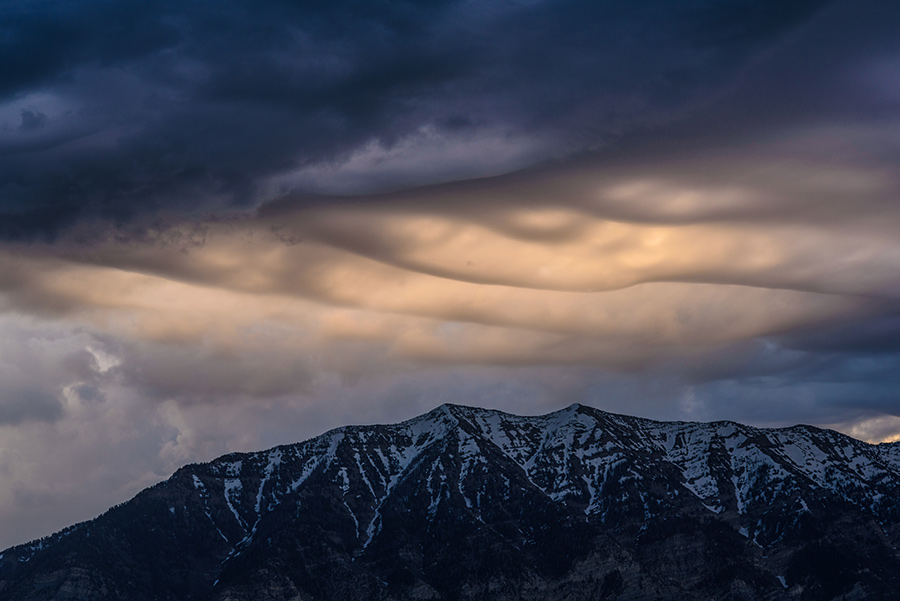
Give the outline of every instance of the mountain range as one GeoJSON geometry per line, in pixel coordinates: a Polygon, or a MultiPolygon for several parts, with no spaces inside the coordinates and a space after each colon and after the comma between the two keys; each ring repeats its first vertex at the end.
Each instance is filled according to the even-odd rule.
{"type": "Polygon", "coordinates": [[[613,414],[578,404],[544,416],[522,416],[460,405],[445,405],[398,425],[345,426],[303,442],[254,453],[232,453],[205,464],[192,464],[99,517],[0,553],[0,599],[7,601],[44,600],[214,601],[487,600],[491,601],[900,599],[900,443],[868,444],[839,433],[807,426],[765,430],[732,422],[662,422],[613,414]]]}

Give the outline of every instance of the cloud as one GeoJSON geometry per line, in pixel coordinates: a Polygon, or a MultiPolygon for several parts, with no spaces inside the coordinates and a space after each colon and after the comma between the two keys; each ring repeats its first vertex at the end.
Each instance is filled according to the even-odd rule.
{"type": "Polygon", "coordinates": [[[0,406],[0,423],[11,424],[17,424],[27,419],[53,420],[62,416],[62,407],[59,399],[53,392],[39,389],[17,389],[4,385],[0,392],[1,401],[0,406]]]}
{"type": "Polygon", "coordinates": [[[90,385],[95,382],[95,371],[91,355],[79,346],[79,340],[86,337],[82,334],[61,336],[52,328],[46,328],[31,320],[20,317],[10,317],[7,313],[0,321],[2,340],[0,344],[0,426],[13,426],[32,421],[43,422],[54,422],[63,418],[65,401],[64,394],[65,388],[73,384],[90,385]]]}
{"type": "MultiPolygon", "coordinates": [[[[167,374],[171,382],[147,384],[161,390],[203,388],[198,395],[246,388],[266,397],[311,383],[331,345],[351,343],[390,360],[456,364],[571,364],[625,370],[680,353],[698,357],[726,345],[830,323],[861,323],[890,311],[898,299],[895,279],[900,263],[893,236],[899,216],[891,201],[900,188],[892,170],[844,157],[817,158],[821,145],[786,162],[781,156],[820,130],[792,130],[713,158],[708,151],[608,165],[600,160],[469,182],[383,194],[374,199],[314,204],[282,200],[244,218],[146,231],[141,237],[107,237],[90,244],[22,246],[1,255],[6,303],[19,311],[74,320],[120,337],[173,347],[171,365],[143,373],[167,374]],[[271,387],[250,385],[252,369],[260,369],[271,387]],[[210,368],[199,368],[177,345],[201,350],[194,358],[210,368]],[[297,365],[277,360],[279,353],[299,358],[297,365]]],[[[863,125],[854,132],[865,141],[880,134],[863,125]]]]}
{"type": "Polygon", "coordinates": [[[464,2],[347,4],[343,1],[308,6],[274,1],[264,6],[233,0],[211,13],[200,5],[159,2],[128,4],[50,2],[9,10],[5,45],[9,66],[0,76],[0,126],[11,134],[0,146],[4,158],[0,173],[0,237],[9,240],[48,240],[94,219],[129,228],[244,210],[285,191],[361,192],[492,174],[609,143],[629,132],[672,121],[702,103],[705,96],[730,84],[748,61],[812,16],[824,2],[758,5],[741,0],[629,8],[613,3],[572,0],[518,4],[490,2],[475,10],[464,2]]]}
{"type": "Polygon", "coordinates": [[[858,420],[850,426],[848,433],[852,436],[864,440],[873,440],[895,442],[900,439],[900,417],[894,416],[879,416],[871,418],[858,420]]]}
{"type": "Polygon", "coordinates": [[[390,143],[375,138],[346,156],[305,164],[294,171],[278,173],[263,184],[263,198],[282,198],[299,189],[315,194],[353,194],[392,191],[433,183],[491,176],[516,170],[520,166],[534,163],[546,157],[545,141],[527,135],[465,129],[459,132],[441,132],[431,124],[390,143]]]}
{"type": "Polygon", "coordinates": [[[679,366],[687,386],[720,380],[751,381],[776,374],[818,373],[834,345],[853,345],[858,356],[874,353],[879,342],[872,333],[890,322],[897,300],[896,276],[900,262],[895,246],[897,177],[883,162],[866,160],[845,149],[852,138],[870,148],[885,148],[885,131],[861,123],[842,126],[838,136],[820,126],[787,129],[774,139],[769,133],[722,154],[708,149],[671,155],[625,156],[610,164],[601,156],[505,176],[319,203],[285,198],[241,218],[147,229],[139,236],[116,235],[78,243],[15,246],[1,253],[3,298],[8,309],[77,324],[119,340],[114,373],[127,385],[155,399],[194,402],[314,393],[323,376],[353,382],[383,370],[389,373],[429,366],[582,366],[623,374],[679,366]],[[781,349],[778,353],[747,352],[760,339],[781,349]]]}

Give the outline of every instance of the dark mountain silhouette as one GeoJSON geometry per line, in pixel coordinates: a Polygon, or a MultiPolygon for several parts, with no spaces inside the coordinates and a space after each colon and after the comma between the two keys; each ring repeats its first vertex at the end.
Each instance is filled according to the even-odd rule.
{"type": "Polygon", "coordinates": [[[484,409],[446,405],[402,424],[342,427],[310,440],[257,453],[226,455],[209,463],[185,466],[168,479],[98,517],[40,540],[8,549],[0,555],[0,600],[329,600],[521,600],[896,599],[900,592],[900,444],[871,445],[832,431],[805,426],[764,430],[730,422],[701,423],[661,422],[617,415],[578,405],[545,416],[522,417],[484,409]]]}

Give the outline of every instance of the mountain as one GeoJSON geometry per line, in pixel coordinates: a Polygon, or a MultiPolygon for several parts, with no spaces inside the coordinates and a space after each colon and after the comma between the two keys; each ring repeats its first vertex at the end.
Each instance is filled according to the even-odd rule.
{"type": "Polygon", "coordinates": [[[806,426],[765,430],[734,423],[661,422],[612,414],[578,405],[544,416],[526,417],[447,404],[401,424],[341,427],[311,440],[255,453],[225,455],[209,463],[185,466],[168,479],[98,517],[35,542],[7,549],[0,556],[0,600],[44,600],[296,600],[531,600],[897,599],[900,581],[900,444],[870,445],[835,432],[806,426]]]}

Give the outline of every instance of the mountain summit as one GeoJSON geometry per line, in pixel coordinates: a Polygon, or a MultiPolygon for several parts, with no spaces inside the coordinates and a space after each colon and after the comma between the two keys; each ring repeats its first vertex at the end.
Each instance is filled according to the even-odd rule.
{"type": "Polygon", "coordinates": [[[471,407],[444,405],[399,425],[345,426],[304,442],[255,453],[225,455],[209,463],[186,466],[164,481],[100,516],[40,540],[8,549],[0,555],[0,598],[7,600],[229,600],[512,600],[698,599],[892,599],[900,586],[900,444],[871,445],[832,431],[805,426],[765,430],[730,422],[661,422],[612,414],[578,404],[544,416],[525,417],[471,407]]]}

